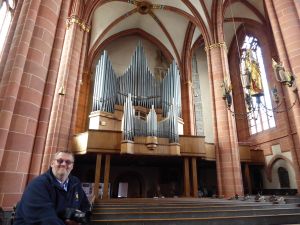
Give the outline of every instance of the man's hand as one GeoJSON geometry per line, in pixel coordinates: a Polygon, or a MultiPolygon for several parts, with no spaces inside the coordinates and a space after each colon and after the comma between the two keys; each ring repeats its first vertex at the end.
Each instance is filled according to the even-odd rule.
{"type": "Polygon", "coordinates": [[[66,221],[65,219],[65,224],[68,225],[80,225],[80,223],[78,223],[75,221],[67,219],[66,221]]]}

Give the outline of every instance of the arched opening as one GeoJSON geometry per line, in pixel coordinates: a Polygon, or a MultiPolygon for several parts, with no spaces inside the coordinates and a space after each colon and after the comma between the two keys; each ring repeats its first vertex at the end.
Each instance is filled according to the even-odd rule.
{"type": "Polygon", "coordinates": [[[278,172],[279,181],[280,185],[280,188],[290,188],[289,174],[287,170],[283,167],[279,167],[277,172],[278,172]]]}

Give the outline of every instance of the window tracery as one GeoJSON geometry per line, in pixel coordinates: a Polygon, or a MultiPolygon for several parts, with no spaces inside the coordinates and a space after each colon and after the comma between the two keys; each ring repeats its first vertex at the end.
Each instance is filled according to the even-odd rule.
{"type": "Polygon", "coordinates": [[[275,121],[273,111],[267,110],[272,108],[271,98],[267,78],[263,61],[262,52],[261,48],[260,48],[258,39],[252,36],[246,35],[242,47],[242,51],[240,63],[241,75],[241,80],[244,88],[244,92],[245,100],[248,106],[250,102],[252,107],[247,107],[248,119],[250,134],[255,134],[262,131],[275,127],[275,121]]]}

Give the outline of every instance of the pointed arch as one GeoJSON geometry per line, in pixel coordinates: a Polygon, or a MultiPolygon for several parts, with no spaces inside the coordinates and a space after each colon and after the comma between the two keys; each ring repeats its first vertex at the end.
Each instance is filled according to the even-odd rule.
{"type": "MultiPolygon", "coordinates": [[[[123,31],[111,36],[101,43],[97,48],[90,52],[86,61],[89,64],[85,67],[90,71],[91,67],[94,60],[104,49],[107,45],[115,40],[120,38],[122,37],[134,35],[140,36],[152,43],[160,48],[164,56],[170,65],[173,60],[174,59],[172,55],[166,47],[156,38],[150,34],[140,29],[136,28],[135,29],[131,29],[123,31]]],[[[177,66],[181,67],[181,64],[177,66]]]]}
{"type": "Polygon", "coordinates": [[[274,156],[268,164],[266,168],[266,172],[267,180],[268,178],[269,182],[272,182],[272,169],[276,162],[280,160],[283,160],[284,161],[293,168],[294,168],[292,161],[286,157],[282,155],[277,155],[275,156],[274,156]]]}
{"type": "MultiPolygon", "coordinates": [[[[276,82],[275,78],[273,75],[272,62],[272,58],[276,57],[276,50],[273,39],[268,33],[268,30],[262,25],[256,22],[249,24],[240,25],[236,33],[236,40],[234,37],[231,42],[228,53],[228,59],[229,63],[230,75],[233,91],[233,99],[235,106],[234,111],[238,114],[246,114],[246,107],[240,107],[245,105],[244,96],[244,92],[241,81],[240,76],[240,63],[241,53],[240,48],[243,44],[246,35],[255,37],[259,40],[259,45],[263,54],[262,53],[262,58],[264,63],[266,76],[268,81],[268,87],[273,87],[276,82]]],[[[248,123],[247,119],[242,118],[237,125],[238,137],[240,141],[245,141],[250,135],[248,123]]],[[[276,115],[276,118],[280,115],[276,115]]]]}

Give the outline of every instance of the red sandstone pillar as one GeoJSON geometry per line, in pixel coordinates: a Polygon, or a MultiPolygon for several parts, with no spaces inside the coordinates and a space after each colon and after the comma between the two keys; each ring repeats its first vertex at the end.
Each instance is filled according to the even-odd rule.
{"type": "Polygon", "coordinates": [[[183,81],[181,85],[182,87],[182,112],[182,116],[184,123],[184,134],[187,135],[195,135],[195,125],[194,110],[193,95],[193,91],[192,82],[190,81],[183,81]]]}
{"type": "Polygon", "coordinates": [[[190,197],[190,175],[189,170],[190,172],[189,167],[189,159],[188,157],[184,157],[183,159],[184,165],[183,163],[184,184],[184,197],[190,197]]]}
{"type": "Polygon", "coordinates": [[[246,194],[252,194],[252,185],[250,173],[249,163],[245,163],[245,176],[247,184],[248,189],[248,193],[246,194]]]}
{"type": "Polygon", "coordinates": [[[235,122],[226,107],[226,105],[222,97],[222,92],[221,85],[225,77],[229,77],[226,47],[224,43],[217,43],[206,47],[208,62],[208,69],[213,101],[214,138],[215,140],[218,188],[218,194],[222,196],[229,197],[237,194],[242,195],[243,193],[242,179],[240,161],[238,145],[235,122]]]}
{"type": "Polygon", "coordinates": [[[192,187],[193,187],[192,191],[193,197],[198,197],[198,181],[197,164],[197,159],[196,157],[192,157],[191,160],[191,164],[192,180],[192,187]]]}
{"type": "MultiPolygon", "coordinates": [[[[74,112],[71,124],[71,133],[75,134],[80,132],[84,132],[85,126],[88,118],[86,116],[89,109],[88,104],[88,97],[87,97],[90,90],[89,88],[90,86],[90,78],[89,80],[90,73],[89,73],[83,69],[85,69],[86,54],[87,56],[88,47],[89,33],[85,31],[83,39],[82,50],[80,58],[80,63],[79,72],[78,70],[79,77],[77,83],[75,96],[75,100],[73,104],[74,106],[73,112],[74,112]],[[80,129],[77,128],[80,123],[80,129]]],[[[73,145],[72,144],[73,138],[69,138],[69,146],[73,145]]]]}
{"type": "MultiPolygon", "coordinates": [[[[300,73],[300,38],[300,19],[298,13],[300,9],[295,7],[300,6],[298,2],[294,0],[271,0],[265,1],[275,40],[280,59],[288,70],[293,72],[298,77],[300,73]]],[[[300,80],[296,78],[297,86],[300,87],[300,80]]],[[[298,96],[300,96],[299,93],[298,91],[298,96]]]]}
{"type": "Polygon", "coordinates": [[[74,114],[74,103],[76,99],[76,88],[78,83],[78,79],[81,79],[80,72],[80,61],[83,42],[84,32],[89,32],[88,26],[76,14],[83,6],[74,1],[73,6],[75,6],[71,16],[68,20],[68,25],[64,41],[62,53],[55,90],[52,109],[50,117],[48,133],[47,134],[45,151],[43,156],[42,171],[46,171],[49,166],[51,157],[58,149],[67,149],[68,147],[69,140],[72,134],[71,130],[71,126],[74,114]]]}
{"type": "Polygon", "coordinates": [[[296,174],[296,180],[299,194],[300,190],[300,177],[299,173],[300,163],[300,106],[299,102],[300,92],[300,80],[298,79],[300,74],[300,28],[299,9],[300,5],[298,1],[292,0],[266,0],[265,2],[267,11],[270,21],[276,45],[280,60],[285,66],[286,70],[290,71],[294,73],[296,77],[296,86],[298,87],[298,91],[295,93],[292,92],[291,88],[286,88],[288,93],[289,98],[288,100],[290,104],[298,98],[298,101],[289,114],[289,119],[291,124],[296,124],[293,126],[291,126],[291,133],[293,137],[294,147],[291,151],[295,165],[294,166],[296,174]]]}
{"type": "Polygon", "coordinates": [[[300,18],[300,1],[295,1],[296,11],[297,9],[298,18],[300,18]]]}
{"type": "Polygon", "coordinates": [[[0,205],[5,209],[10,208],[19,200],[27,181],[34,140],[38,124],[37,123],[40,113],[46,79],[49,66],[60,9],[62,0],[36,1],[27,0],[25,1],[18,1],[17,8],[19,10],[12,22],[18,21],[15,30],[10,30],[11,43],[4,48],[9,49],[6,61],[1,64],[3,73],[0,86],[0,191],[0,205]]]}
{"type": "Polygon", "coordinates": [[[110,197],[109,183],[110,169],[111,157],[109,154],[105,156],[105,163],[104,176],[104,180],[103,195],[103,199],[109,199],[110,197]]]}
{"type": "Polygon", "coordinates": [[[62,53],[63,43],[66,30],[66,20],[70,10],[71,1],[62,1],[62,5],[61,7],[60,14],[57,26],[57,29],[53,46],[53,52],[51,56],[50,63],[45,86],[38,123],[37,130],[34,141],[34,145],[31,159],[29,180],[33,177],[39,175],[41,172],[41,168],[43,156],[44,152],[48,126],[49,126],[49,120],[51,112],[54,95],[60,62],[60,58],[62,53]]]}
{"type": "Polygon", "coordinates": [[[184,46],[182,52],[181,72],[182,74],[181,88],[182,102],[182,117],[184,124],[184,134],[187,135],[195,135],[195,121],[194,98],[194,92],[192,80],[192,72],[191,68],[192,68],[191,62],[192,60],[190,48],[187,46],[191,46],[191,45],[193,34],[195,27],[194,25],[189,24],[188,29],[187,27],[188,33],[186,36],[184,42],[184,46]]]}
{"type": "MultiPolygon", "coordinates": [[[[22,7],[22,4],[17,4],[13,13],[13,17],[12,20],[7,37],[6,38],[4,47],[1,54],[2,54],[1,58],[0,67],[0,82],[1,80],[3,75],[3,71],[7,61],[9,54],[11,50],[12,42],[16,29],[17,24],[19,19],[20,12],[22,7]]],[[[1,0],[0,1],[1,3],[1,0]]]]}
{"type": "Polygon", "coordinates": [[[75,135],[77,133],[85,132],[86,131],[86,127],[87,121],[88,119],[86,115],[88,115],[88,97],[89,95],[91,82],[90,77],[90,73],[86,72],[84,72],[82,76],[81,86],[80,87],[78,99],[77,106],[80,110],[77,110],[74,131],[75,135]]]}

